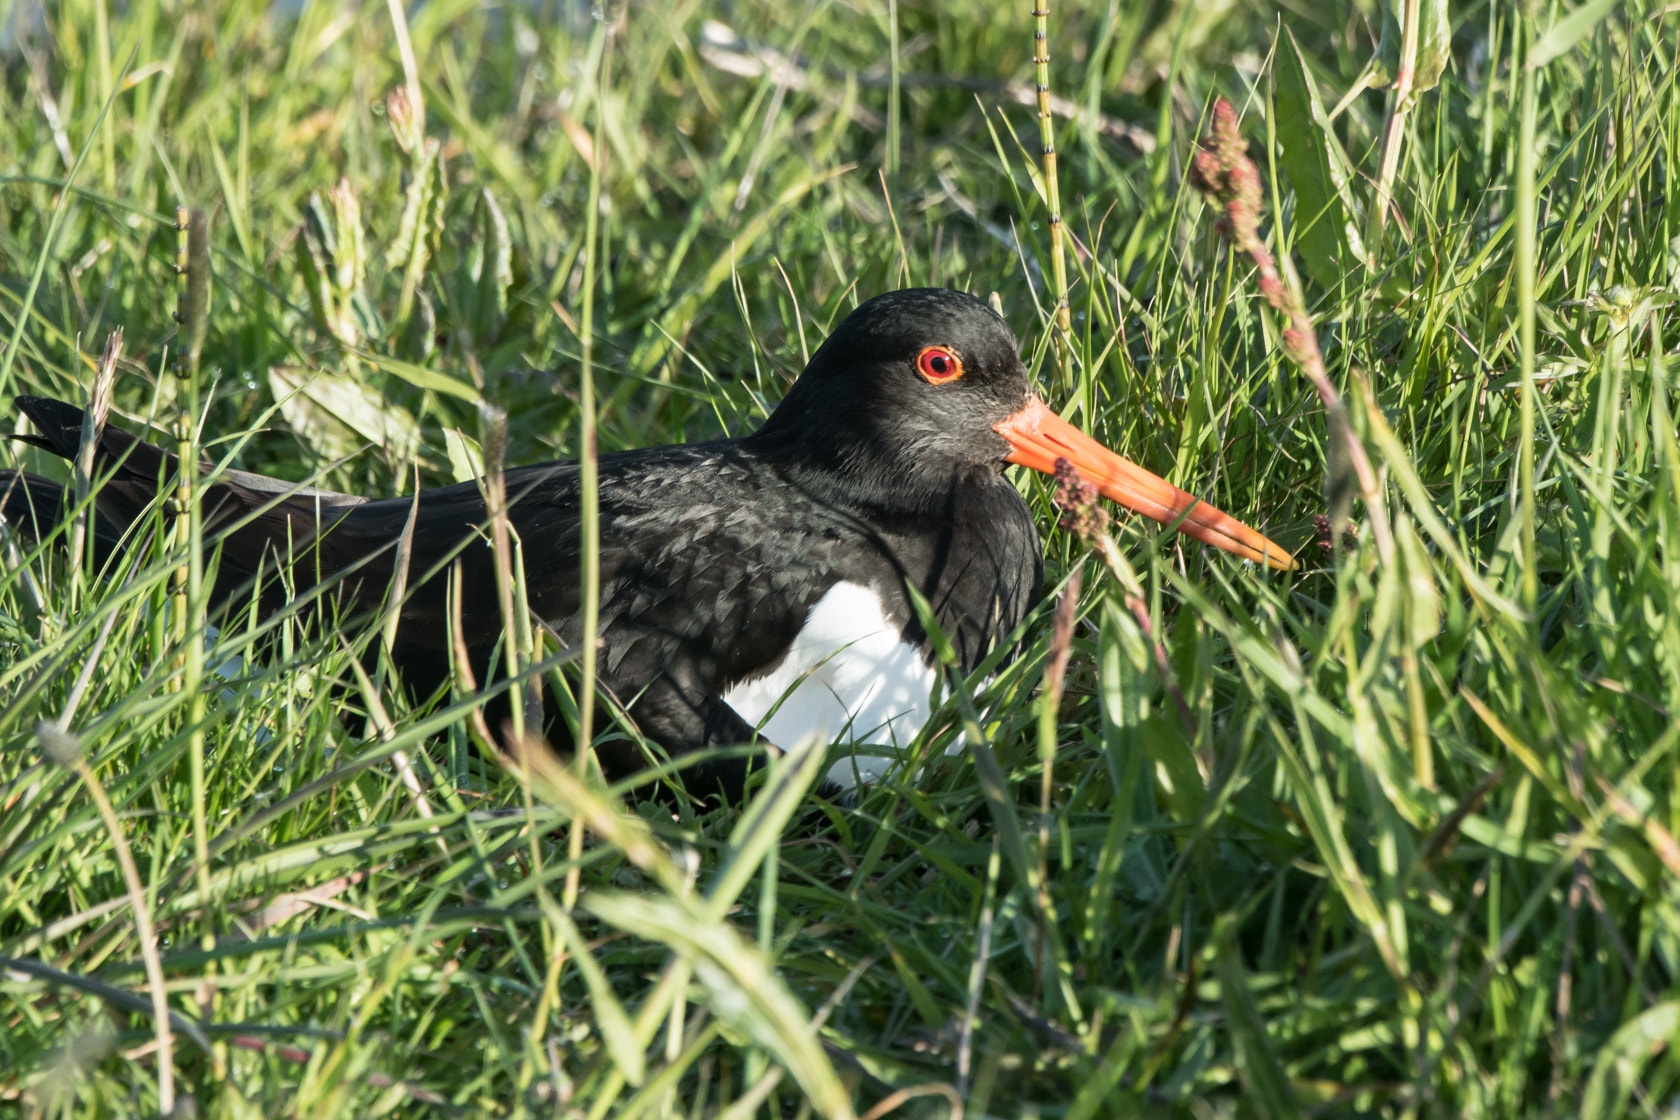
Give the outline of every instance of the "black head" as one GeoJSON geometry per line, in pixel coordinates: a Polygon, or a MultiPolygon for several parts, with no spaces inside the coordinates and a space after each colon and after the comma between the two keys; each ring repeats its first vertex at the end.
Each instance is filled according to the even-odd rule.
{"type": "Polygon", "coordinates": [[[953,481],[979,473],[1000,476],[1012,446],[994,428],[1021,409],[1031,393],[1028,374],[1019,357],[1017,341],[1002,318],[969,294],[943,289],[907,289],[878,296],[853,311],[821,346],[779,406],[749,442],[844,480],[849,491],[864,500],[918,502],[946,493],[953,481]]]}
{"type": "Polygon", "coordinates": [[[773,414],[746,444],[778,460],[836,503],[932,513],[949,501],[957,486],[997,485],[1008,462],[1053,475],[1068,467],[1121,505],[1241,557],[1285,569],[1295,566],[1287,551],[1249,527],[1104,447],[1061,418],[1034,395],[1014,337],[1002,319],[970,295],[942,289],[909,289],[882,295],[858,307],[827,339],[773,414]]]}

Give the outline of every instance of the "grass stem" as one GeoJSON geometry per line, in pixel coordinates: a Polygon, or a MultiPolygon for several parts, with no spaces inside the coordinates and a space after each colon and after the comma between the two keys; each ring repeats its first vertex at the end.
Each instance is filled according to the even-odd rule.
{"type": "Polygon", "coordinates": [[[1040,132],[1042,171],[1049,228],[1052,281],[1052,289],[1048,294],[1053,303],[1052,326],[1060,389],[1064,394],[1072,391],[1072,324],[1068,293],[1065,238],[1061,209],[1054,122],[1050,104],[1049,37],[1049,0],[1035,0],[1033,11],[1035,83],[1040,132]]]}
{"type": "MultiPolygon", "coordinates": [[[[584,241],[578,339],[581,350],[579,375],[581,572],[580,683],[578,696],[577,777],[585,776],[593,743],[598,652],[600,570],[599,474],[593,362],[598,229],[606,145],[607,104],[599,92],[595,99],[596,125],[594,135],[595,161],[591,161],[584,241]]],[[[571,863],[563,891],[562,905],[568,911],[576,904],[579,890],[579,875],[576,868],[582,852],[583,830],[581,821],[573,821],[568,848],[571,863]]],[[[599,88],[611,64],[611,30],[603,23],[595,34],[608,37],[602,50],[591,53],[601,61],[591,81],[599,88]]]]}

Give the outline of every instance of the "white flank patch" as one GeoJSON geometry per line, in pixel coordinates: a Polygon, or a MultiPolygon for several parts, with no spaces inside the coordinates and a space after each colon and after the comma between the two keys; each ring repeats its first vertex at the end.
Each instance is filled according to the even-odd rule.
{"type": "MultiPolygon", "coordinates": [[[[931,695],[936,675],[916,647],[903,641],[898,628],[886,618],[878,594],[868,587],[844,581],[831,588],[813,608],[782,662],[769,675],[735,685],[722,696],[725,702],[768,741],[784,748],[807,742],[842,741],[904,749],[929,719],[931,695]]],[[[894,764],[893,759],[860,755],[835,763],[826,777],[846,789],[876,779],[894,764]]]]}

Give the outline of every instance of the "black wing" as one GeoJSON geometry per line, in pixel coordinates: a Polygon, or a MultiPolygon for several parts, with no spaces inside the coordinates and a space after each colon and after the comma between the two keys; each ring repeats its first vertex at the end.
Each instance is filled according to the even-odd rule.
{"type": "MultiPolygon", "coordinates": [[[[742,454],[733,440],[603,455],[600,465],[600,679],[634,713],[646,734],[673,752],[751,739],[751,730],[716,697],[729,684],[779,661],[814,600],[838,577],[831,574],[847,521],[773,516],[784,504],[762,498],[784,484],[774,471],[742,454]]],[[[412,512],[415,522],[408,585],[393,651],[411,687],[424,696],[448,678],[452,629],[446,572],[458,565],[462,590],[461,634],[482,681],[502,628],[485,502],[475,482],[423,491],[419,498],[374,500],[292,484],[245,472],[223,470],[204,493],[206,537],[222,549],[214,595],[218,602],[240,605],[257,592],[265,612],[282,606],[288,594],[326,583],[342,617],[380,608],[393,579],[398,543],[412,512]]],[[[569,461],[507,471],[511,523],[521,546],[532,608],[570,646],[581,640],[579,467],[569,461]]],[[[178,462],[173,454],[108,425],[100,438],[95,474],[111,476],[95,498],[107,535],[115,539],[152,508],[160,481],[168,485],[178,462]]],[[[41,435],[22,438],[68,458],[77,453],[83,416],[77,407],[45,398],[18,398],[41,435]]],[[[56,486],[34,479],[28,512],[56,507],[56,486]]]]}

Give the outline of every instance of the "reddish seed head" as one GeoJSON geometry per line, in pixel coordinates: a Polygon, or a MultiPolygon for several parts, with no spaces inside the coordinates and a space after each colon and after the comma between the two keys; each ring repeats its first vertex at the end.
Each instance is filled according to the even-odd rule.
{"type": "Polygon", "coordinates": [[[1262,195],[1258,169],[1247,154],[1234,109],[1222,99],[1214,105],[1211,126],[1191,164],[1190,177],[1192,184],[1211,201],[1221,205],[1226,212],[1216,229],[1245,249],[1256,243],[1262,195]]]}
{"type": "Polygon", "coordinates": [[[1243,147],[1235,111],[1230,102],[1222,98],[1215,102],[1213,113],[1213,129],[1215,142],[1219,148],[1228,152],[1234,149],[1240,151],[1243,147]]]}
{"type": "Polygon", "coordinates": [[[1302,332],[1292,327],[1286,329],[1282,332],[1281,341],[1286,354],[1297,364],[1303,364],[1309,351],[1309,338],[1302,332]]]}
{"type": "Polygon", "coordinates": [[[1204,195],[1216,196],[1221,195],[1225,177],[1224,171],[1216,154],[1207,148],[1203,148],[1195,153],[1191,163],[1190,178],[1193,186],[1204,195]]]}
{"type": "MultiPolygon", "coordinates": [[[[1333,551],[1334,547],[1331,519],[1326,515],[1315,515],[1313,519],[1314,528],[1318,538],[1316,542],[1319,548],[1327,553],[1333,551]]],[[[1357,546],[1358,535],[1350,524],[1344,531],[1342,537],[1344,546],[1351,549],[1357,546]]]]}
{"type": "Polygon", "coordinates": [[[1065,512],[1060,522],[1063,529],[1072,532],[1087,540],[1104,531],[1107,525],[1107,515],[1098,502],[1099,493],[1096,485],[1083,478],[1067,458],[1058,458],[1055,462],[1055,492],[1052,501],[1065,512]]]}
{"type": "Polygon", "coordinates": [[[397,86],[386,97],[386,120],[394,138],[405,153],[413,153],[416,137],[415,131],[414,108],[405,87],[397,86]]]}

